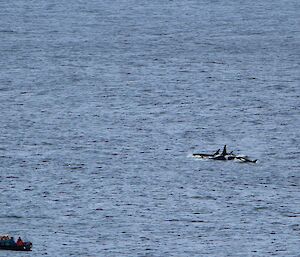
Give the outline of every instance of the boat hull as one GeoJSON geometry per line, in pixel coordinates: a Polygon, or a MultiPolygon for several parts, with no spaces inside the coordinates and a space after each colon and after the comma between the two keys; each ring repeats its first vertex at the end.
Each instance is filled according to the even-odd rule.
{"type": "Polygon", "coordinates": [[[10,246],[6,245],[7,246],[2,245],[1,247],[0,245],[0,250],[4,250],[19,251],[31,251],[31,246],[24,246],[24,247],[9,245],[10,246]]]}

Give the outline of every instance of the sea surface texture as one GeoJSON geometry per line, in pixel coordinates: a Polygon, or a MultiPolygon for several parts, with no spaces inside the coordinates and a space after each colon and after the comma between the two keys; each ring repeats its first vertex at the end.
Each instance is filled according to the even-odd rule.
{"type": "Polygon", "coordinates": [[[33,241],[33,252],[21,254],[0,250],[0,256],[64,257],[71,256],[139,257],[244,256],[300,256],[300,68],[300,2],[296,0],[221,1],[217,0],[122,0],[60,1],[15,0],[0,2],[0,234],[7,233],[33,241]],[[201,152],[210,153],[225,145],[231,150],[258,160],[258,164],[193,159],[192,153],[201,152]]]}

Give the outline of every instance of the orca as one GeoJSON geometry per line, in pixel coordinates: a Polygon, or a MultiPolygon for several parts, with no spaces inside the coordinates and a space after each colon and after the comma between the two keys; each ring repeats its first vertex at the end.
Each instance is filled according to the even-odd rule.
{"type": "Polygon", "coordinates": [[[222,153],[220,155],[220,149],[218,149],[215,153],[211,154],[199,153],[193,154],[193,157],[206,159],[219,160],[225,161],[229,160],[233,160],[241,162],[245,162],[256,163],[257,161],[257,159],[253,160],[250,159],[246,156],[240,156],[233,154],[233,151],[232,151],[228,153],[227,151],[227,147],[228,146],[224,145],[222,153]]]}
{"type": "Polygon", "coordinates": [[[245,156],[237,156],[236,155],[235,160],[237,160],[241,162],[247,162],[256,163],[257,161],[257,159],[253,160],[252,160],[245,156]]]}
{"type": "Polygon", "coordinates": [[[227,154],[227,150],[226,147],[228,146],[224,145],[223,150],[221,155],[224,156],[228,155],[227,154]]]}
{"type": "Polygon", "coordinates": [[[199,158],[203,158],[206,159],[211,158],[217,155],[219,155],[220,149],[219,149],[214,153],[212,154],[198,153],[193,154],[193,157],[199,158]]]}
{"type": "Polygon", "coordinates": [[[224,145],[222,153],[219,155],[213,156],[212,159],[217,160],[227,160],[232,157],[229,155],[228,155],[226,147],[228,146],[224,145]]]}

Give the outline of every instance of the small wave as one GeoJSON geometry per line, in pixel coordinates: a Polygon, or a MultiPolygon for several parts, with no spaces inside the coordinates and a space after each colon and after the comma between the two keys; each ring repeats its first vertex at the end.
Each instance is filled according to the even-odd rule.
{"type": "Polygon", "coordinates": [[[171,222],[181,222],[196,223],[203,223],[206,221],[202,220],[197,220],[183,219],[169,219],[164,221],[171,222]]]}
{"type": "Polygon", "coordinates": [[[85,164],[81,163],[68,163],[64,165],[65,167],[71,170],[80,170],[84,168],[85,164]]]}
{"type": "Polygon", "coordinates": [[[192,196],[189,198],[193,199],[204,200],[217,200],[217,198],[210,196],[192,196]]]}
{"type": "Polygon", "coordinates": [[[0,33],[16,33],[16,31],[12,30],[7,30],[3,29],[5,30],[0,30],[0,33]]]}
{"type": "Polygon", "coordinates": [[[298,213],[288,212],[290,213],[282,213],[282,216],[290,218],[299,218],[300,217],[300,213],[296,212],[298,213]]]}
{"type": "Polygon", "coordinates": [[[3,215],[1,216],[0,214],[0,219],[22,219],[23,217],[22,216],[14,215],[3,215]]]}
{"type": "Polygon", "coordinates": [[[16,176],[8,176],[5,178],[12,179],[18,179],[20,177],[16,176]]]}

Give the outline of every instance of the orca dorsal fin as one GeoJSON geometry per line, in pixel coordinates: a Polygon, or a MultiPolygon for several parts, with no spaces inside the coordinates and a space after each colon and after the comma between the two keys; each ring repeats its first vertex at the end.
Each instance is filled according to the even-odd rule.
{"type": "Polygon", "coordinates": [[[219,154],[220,150],[219,148],[213,155],[214,155],[214,156],[219,154]]]}
{"type": "Polygon", "coordinates": [[[227,155],[226,145],[225,144],[221,155],[223,156],[227,155]]]}

